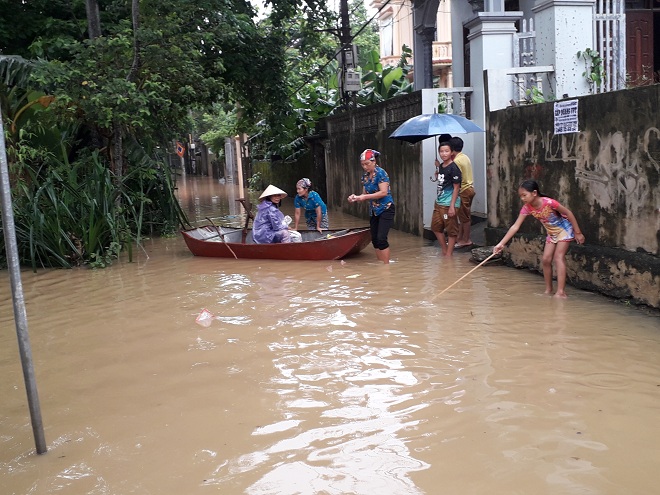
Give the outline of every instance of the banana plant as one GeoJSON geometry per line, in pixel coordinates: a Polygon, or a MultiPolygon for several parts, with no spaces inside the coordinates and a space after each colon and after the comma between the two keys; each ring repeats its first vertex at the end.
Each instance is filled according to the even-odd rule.
{"type": "Polygon", "coordinates": [[[397,65],[383,67],[380,61],[379,52],[373,51],[367,54],[367,62],[363,68],[363,72],[362,79],[363,89],[358,92],[358,102],[363,105],[372,104],[404,94],[412,92],[413,87],[407,77],[411,67],[408,63],[408,58],[412,56],[412,51],[405,44],[402,48],[402,55],[397,65]]]}
{"type": "Polygon", "coordinates": [[[17,56],[0,56],[0,108],[6,133],[8,159],[10,163],[22,163],[36,159],[40,160],[47,156],[60,153],[62,144],[66,144],[66,138],[74,132],[76,125],[57,122],[49,108],[54,100],[53,96],[31,88],[29,82],[34,63],[17,56]]]}

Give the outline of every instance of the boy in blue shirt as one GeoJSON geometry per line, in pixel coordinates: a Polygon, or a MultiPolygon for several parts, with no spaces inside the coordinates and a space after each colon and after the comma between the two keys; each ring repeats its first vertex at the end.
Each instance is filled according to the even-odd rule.
{"type": "Polygon", "coordinates": [[[450,144],[446,141],[439,144],[439,155],[442,163],[436,159],[435,164],[436,168],[435,175],[438,193],[434,207],[431,224],[431,229],[437,238],[441,248],[443,256],[452,256],[458,233],[458,228],[457,210],[460,206],[459,192],[462,179],[461,172],[457,165],[452,161],[450,144]],[[444,233],[446,229],[448,239],[446,242],[444,233]]]}

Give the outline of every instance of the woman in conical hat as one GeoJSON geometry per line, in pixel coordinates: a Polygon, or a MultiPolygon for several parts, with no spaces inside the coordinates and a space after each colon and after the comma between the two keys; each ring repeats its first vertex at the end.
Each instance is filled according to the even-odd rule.
{"type": "Polygon", "coordinates": [[[257,207],[257,213],[253,223],[253,238],[254,242],[259,244],[272,243],[287,243],[291,242],[288,226],[284,220],[284,216],[278,207],[282,199],[288,196],[286,192],[270,184],[259,197],[261,201],[257,207]]]}
{"type": "Polygon", "coordinates": [[[271,196],[277,195],[281,196],[280,200],[287,196],[287,193],[284,191],[271,184],[263,191],[259,198],[261,200],[262,200],[271,196]]]}

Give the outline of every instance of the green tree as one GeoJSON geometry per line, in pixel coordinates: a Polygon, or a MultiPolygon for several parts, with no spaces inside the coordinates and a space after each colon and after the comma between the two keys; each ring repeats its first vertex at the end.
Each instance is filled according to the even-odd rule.
{"type": "MultiPolygon", "coordinates": [[[[241,0],[204,0],[193,2],[178,0],[132,2],[81,0],[47,2],[39,0],[27,2],[8,0],[1,11],[16,13],[10,24],[4,15],[0,24],[0,50],[33,58],[30,86],[19,86],[7,78],[0,94],[12,102],[13,116],[5,115],[10,128],[21,127],[13,151],[23,157],[20,193],[31,201],[16,201],[23,206],[26,238],[40,240],[41,249],[31,242],[24,252],[30,252],[33,265],[53,263],[64,265],[79,260],[104,259],[111,247],[150,228],[166,229],[173,217],[158,218],[158,211],[181,217],[165,175],[160,174],[156,154],[158,147],[187,130],[189,111],[209,107],[216,101],[240,103],[244,122],[264,113],[277,114],[283,103],[274,95],[283,87],[286,32],[280,27],[299,6],[298,1],[274,1],[270,29],[261,29],[254,21],[254,11],[249,3],[241,0]],[[119,215],[123,220],[111,236],[89,236],[72,225],[81,214],[73,208],[36,207],[29,211],[30,204],[40,205],[45,197],[54,205],[76,205],[79,197],[119,200],[110,216],[119,215]],[[69,139],[69,146],[50,153],[23,138],[34,137],[37,125],[54,129],[71,126],[77,133],[69,139]],[[103,182],[112,177],[114,188],[93,188],[93,184],[103,182]],[[49,97],[47,111],[38,112],[44,94],[49,97]],[[104,165],[111,175],[102,177],[97,166],[104,165]],[[27,27],[14,37],[14,26],[27,27]],[[83,241],[94,237],[101,242],[83,241]]],[[[325,9],[308,0],[312,20],[325,9]]],[[[107,209],[92,208],[91,220],[102,210],[102,216],[109,218],[107,209]]]]}
{"type": "MultiPolygon", "coordinates": [[[[168,207],[154,191],[168,191],[167,178],[158,173],[157,149],[190,130],[190,115],[196,116],[197,127],[217,151],[223,148],[223,134],[248,133],[265,157],[274,154],[291,157],[305,149],[303,138],[313,132],[318,119],[338,110],[337,78],[338,17],[317,0],[272,0],[266,4],[271,14],[257,23],[253,6],[245,0],[130,0],[52,0],[0,0],[0,11],[13,13],[0,19],[0,53],[22,54],[33,68],[28,85],[16,90],[16,82],[6,81],[0,95],[11,95],[14,114],[7,122],[20,130],[13,151],[24,158],[26,185],[22,190],[26,197],[43,197],[30,188],[46,180],[55,195],[75,188],[81,195],[107,194],[123,202],[124,227],[138,238],[145,225],[171,226],[171,217],[157,218],[156,207],[177,216],[176,200],[170,196],[168,207]],[[97,188],[83,194],[85,176],[100,176],[99,163],[109,170],[116,189],[97,188]],[[40,144],[38,129],[57,130],[59,148],[40,144]],[[71,166],[79,176],[62,173],[71,166]]],[[[375,26],[367,25],[356,39],[361,55],[371,57],[377,42],[375,26]]],[[[351,5],[353,33],[367,21],[363,5],[356,2],[351,5]]],[[[88,236],[69,227],[70,232],[41,237],[69,236],[58,246],[75,246],[88,236]]],[[[43,256],[39,259],[90,259],[96,243],[87,242],[82,255],[43,256]]],[[[127,236],[114,234],[99,243],[107,245],[95,254],[103,258],[108,243],[127,236]]],[[[390,97],[398,83],[389,75],[382,83],[390,97]]],[[[52,207],[38,210],[47,216],[52,207]]],[[[40,225],[59,225],[50,221],[40,225]]],[[[365,71],[372,78],[374,70],[365,71]]]]}
{"type": "Polygon", "coordinates": [[[396,66],[383,67],[380,61],[378,52],[374,51],[368,54],[368,60],[366,64],[363,68],[363,73],[362,78],[363,88],[358,94],[358,101],[363,105],[371,104],[386,100],[412,91],[412,85],[407,78],[410,68],[408,58],[412,56],[412,51],[405,44],[402,48],[402,54],[396,66]]]}
{"type": "MultiPolygon", "coordinates": [[[[301,9],[293,18],[279,24],[287,40],[284,61],[286,74],[284,84],[276,89],[275,95],[278,99],[278,105],[273,107],[262,106],[260,116],[250,115],[246,118],[236,120],[235,132],[245,132],[251,136],[252,154],[260,158],[278,155],[290,160],[306,150],[303,137],[313,133],[318,120],[338,110],[339,103],[337,54],[339,47],[340,20],[337,12],[309,16],[305,9],[301,9]]],[[[350,20],[361,63],[366,66],[377,51],[379,42],[377,25],[368,17],[363,3],[355,1],[349,5],[350,20]]],[[[273,27],[273,19],[265,19],[258,27],[269,32],[273,27]]],[[[222,129],[227,115],[222,113],[217,116],[216,129],[222,129]]],[[[213,116],[206,114],[206,125],[213,121],[213,116]]],[[[372,74],[372,68],[367,68],[365,72],[372,74]]]]}
{"type": "Polygon", "coordinates": [[[358,48],[358,66],[363,67],[369,63],[370,54],[380,51],[380,39],[378,25],[375,20],[371,20],[371,16],[367,13],[364,2],[354,0],[349,3],[350,20],[354,37],[354,42],[358,48]]]}

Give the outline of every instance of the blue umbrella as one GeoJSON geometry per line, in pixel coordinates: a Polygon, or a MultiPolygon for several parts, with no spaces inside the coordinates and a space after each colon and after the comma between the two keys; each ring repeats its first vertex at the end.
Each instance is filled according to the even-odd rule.
{"type": "Polygon", "coordinates": [[[424,114],[413,117],[409,119],[398,127],[388,138],[403,140],[412,143],[416,143],[427,138],[443,134],[457,134],[477,132],[484,132],[483,129],[468,119],[459,115],[451,114],[434,113],[432,114],[424,114]]]}

